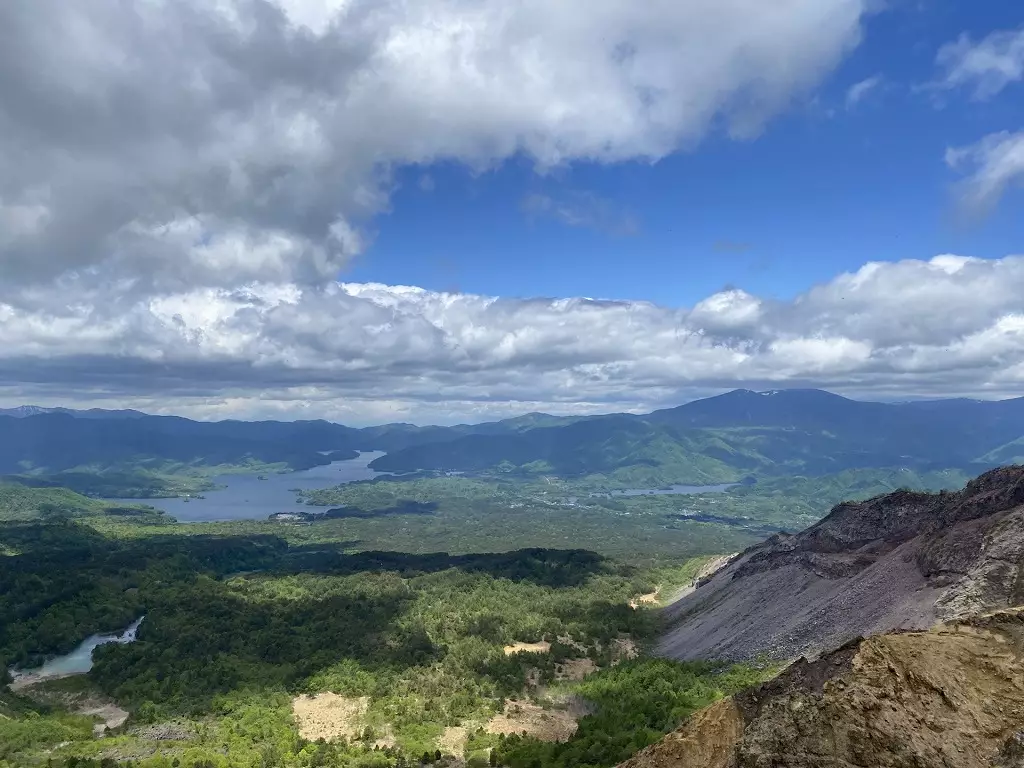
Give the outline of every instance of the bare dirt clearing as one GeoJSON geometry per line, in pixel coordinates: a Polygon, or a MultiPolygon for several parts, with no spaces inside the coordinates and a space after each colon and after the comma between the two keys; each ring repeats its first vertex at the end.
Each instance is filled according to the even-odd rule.
{"type": "Polygon", "coordinates": [[[365,726],[365,717],[369,704],[369,697],[346,697],[331,693],[298,696],[292,702],[293,714],[301,736],[312,741],[322,738],[329,741],[343,737],[349,739],[359,736],[365,726]]]}
{"type": "Polygon", "coordinates": [[[18,686],[19,693],[39,703],[62,708],[74,713],[97,718],[101,721],[94,726],[94,735],[101,736],[109,729],[118,728],[126,722],[129,712],[120,707],[111,699],[83,682],[80,675],[57,678],[51,678],[43,682],[29,683],[18,686]]]}
{"type": "Polygon", "coordinates": [[[495,716],[487,723],[486,730],[493,734],[520,734],[525,733],[542,741],[561,742],[568,740],[576,731],[578,719],[587,713],[587,708],[582,706],[576,707],[571,706],[565,709],[546,709],[534,703],[521,701],[509,701],[501,714],[495,716]]]}
{"type": "Polygon", "coordinates": [[[636,659],[639,655],[639,650],[634,640],[628,637],[620,637],[612,640],[612,652],[616,663],[622,660],[636,659]]]}
{"type": "Polygon", "coordinates": [[[636,610],[642,605],[653,605],[657,604],[660,590],[656,590],[650,593],[640,595],[630,600],[629,603],[630,607],[636,610]]]}
{"type": "Polygon", "coordinates": [[[598,665],[590,658],[577,658],[575,659],[568,659],[561,663],[555,665],[555,679],[562,681],[578,681],[595,672],[599,669],[598,665]]]}
{"type": "Polygon", "coordinates": [[[511,655],[519,653],[548,653],[551,648],[551,644],[547,640],[533,643],[517,642],[510,645],[504,646],[504,651],[505,655],[511,655]]]}
{"type": "Polygon", "coordinates": [[[469,734],[469,728],[462,726],[451,726],[445,728],[444,732],[438,740],[438,748],[445,754],[457,757],[463,757],[469,734]]]}

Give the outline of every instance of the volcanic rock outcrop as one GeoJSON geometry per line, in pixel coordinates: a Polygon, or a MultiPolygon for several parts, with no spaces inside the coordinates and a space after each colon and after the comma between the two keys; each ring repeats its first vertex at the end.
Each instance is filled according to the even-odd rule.
{"type": "Polygon", "coordinates": [[[935,494],[899,491],[858,503],[841,503],[817,524],[796,535],[779,534],[741,553],[687,596],[665,610],[668,628],[658,647],[660,654],[680,659],[711,658],[742,660],[763,657],[780,660],[815,656],[854,639],[897,629],[926,630],[941,621],[955,620],[1024,603],[1024,466],[996,469],[971,481],[962,491],[935,494]]]}
{"type": "Polygon", "coordinates": [[[812,661],[799,660],[769,682],[720,701],[691,717],[677,730],[622,764],[620,768],[947,768],[1020,768],[1024,763],[1024,615],[1018,609],[938,625],[927,632],[898,631],[855,640],[812,661]]]}

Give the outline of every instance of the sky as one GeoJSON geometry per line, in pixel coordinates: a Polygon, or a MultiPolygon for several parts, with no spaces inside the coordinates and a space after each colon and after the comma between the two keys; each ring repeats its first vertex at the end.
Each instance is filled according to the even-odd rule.
{"type": "Polygon", "coordinates": [[[0,407],[25,403],[138,409],[201,418],[327,418],[348,423],[478,421],[540,410],[554,413],[641,412],[736,388],[820,387],[866,399],[961,396],[992,398],[1024,394],[1024,10],[1008,0],[952,3],[935,0],[559,0],[149,0],[37,1],[0,4],[0,407]]]}

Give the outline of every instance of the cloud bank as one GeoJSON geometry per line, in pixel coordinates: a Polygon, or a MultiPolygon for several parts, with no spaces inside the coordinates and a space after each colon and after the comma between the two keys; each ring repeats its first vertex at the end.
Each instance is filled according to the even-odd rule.
{"type": "Polygon", "coordinates": [[[733,387],[819,386],[859,396],[1018,395],[1024,385],[1024,256],[985,260],[947,255],[924,261],[871,263],[786,301],[771,301],[736,289],[717,293],[688,308],[670,308],[647,303],[582,299],[508,299],[383,285],[334,283],[321,286],[254,284],[243,290],[206,287],[155,297],[120,297],[108,290],[67,305],[56,291],[37,291],[19,306],[0,302],[0,399],[10,404],[41,395],[63,402],[101,401],[203,417],[328,417],[353,423],[405,420],[444,422],[499,417],[536,409],[564,413],[651,409],[733,387]]]}
{"type": "Polygon", "coordinates": [[[153,293],[203,286],[228,287],[251,281],[314,284],[332,280],[349,259],[367,246],[366,222],[388,207],[394,168],[448,159],[485,169],[519,154],[544,167],[571,161],[656,160],[719,129],[739,138],[754,136],[765,121],[811,88],[858,42],[866,0],[652,0],[566,0],[553,5],[543,0],[149,0],[145,2],[37,0],[0,4],[0,261],[6,288],[63,278],[77,290],[116,279],[124,290],[153,293]]]}

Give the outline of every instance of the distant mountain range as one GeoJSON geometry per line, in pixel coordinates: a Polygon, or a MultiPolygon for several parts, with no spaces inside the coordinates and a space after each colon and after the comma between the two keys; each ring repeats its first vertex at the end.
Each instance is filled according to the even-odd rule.
{"type": "Polygon", "coordinates": [[[16,418],[22,418],[44,414],[57,413],[67,414],[79,418],[138,418],[148,416],[144,412],[129,409],[117,410],[97,409],[78,410],[61,407],[47,407],[31,405],[25,405],[13,408],[0,408],[0,416],[8,416],[16,418]]]}
{"type": "Polygon", "coordinates": [[[896,404],[856,401],[819,390],[783,390],[767,392],[737,391],[640,416],[618,415],[593,417],[558,426],[540,426],[510,434],[470,434],[436,443],[416,445],[393,451],[373,463],[374,468],[391,471],[420,469],[546,471],[558,474],[604,474],[635,482],[719,482],[737,479],[744,474],[829,473],[857,467],[905,466],[924,469],[955,467],[977,469],[1016,461],[1024,456],[1024,398],[999,401],[951,400],[896,404]]]}
{"type": "Polygon", "coordinates": [[[392,424],[359,429],[324,421],[199,422],[177,417],[148,415],[135,411],[77,410],[28,406],[0,411],[0,473],[57,472],[84,467],[120,467],[158,461],[204,466],[258,461],[304,468],[355,455],[356,450],[387,451],[370,466],[382,471],[483,471],[525,475],[601,476],[611,483],[628,484],[729,482],[751,475],[826,474],[852,468],[905,466],[920,469],[959,467],[975,471],[1024,459],[1024,398],[996,401],[952,400],[894,403],[860,402],[820,390],[794,389],[765,392],[739,390],[644,415],[619,414],[565,418],[536,413],[495,422],[447,427],[392,424]]]}

